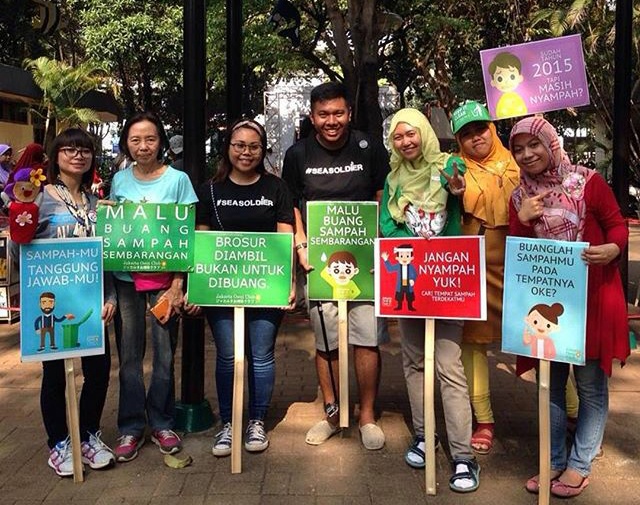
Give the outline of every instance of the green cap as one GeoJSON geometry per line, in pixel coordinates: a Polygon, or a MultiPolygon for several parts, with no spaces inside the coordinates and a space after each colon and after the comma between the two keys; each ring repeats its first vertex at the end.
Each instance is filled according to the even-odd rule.
{"type": "Polygon", "coordinates": [[[453,112],[451,119],[451,128],[453,133],[455,134],[464,126],[469,123],[478,121],[489,122],[492,120],[486,107],[477,101],[466,101],[453,112]]]}

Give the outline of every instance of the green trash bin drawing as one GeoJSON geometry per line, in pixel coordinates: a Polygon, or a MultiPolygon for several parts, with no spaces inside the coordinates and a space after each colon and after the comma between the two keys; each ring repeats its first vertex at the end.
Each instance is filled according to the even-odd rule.
{"type": "Polygon", "coordinates": [[[82,318],[78,320],[74,320],[62,323],[63,333],[63,349],[69,349],[76,348],[80,346],[78,339],[79,335],[79,326],[88,320],[93,313],[93,309],[89,309],[89,310],[82,318]]]}

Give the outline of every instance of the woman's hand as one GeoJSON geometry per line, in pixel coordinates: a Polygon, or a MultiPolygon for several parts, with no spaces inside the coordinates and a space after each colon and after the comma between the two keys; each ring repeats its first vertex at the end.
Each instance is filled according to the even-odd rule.
{"type": "Polygon", "coordinates": [[[103,305],[102,312],[101,316],[104,323],[106,325],[110,324],[114,317],[116,312],[116,305],[110,302],[108,302],[103,305]]]}
{"type": "Polygon", "coordinates": [[[614,242],[600,245],[588,247],[582,251],[581,256],[584,262],[588,265],[606,265],[617,258],[621,252],[619,248],[614,242]]]}
{"type": "Polygon", "coordinates": [[[297,247],[297,254],[298,262],[305,272],[309,272],[315,269],[313,266],[309,265],[308,261],[307,246],[297,247]]]}
{"type": "Polygon", "coordinates": [[[455,196],[459,196],[463,194],[466,188],[464,176],[460,174],[458,169],[458,165],[454,160],[453,164],[453,175],[449,176],[444,170],[440,169],[440,174],[444,177],[447,182],[448,187],[451,194],[455,196]]]}
{"type": "Polygon", "coordinates": [[[526,198],[522,200],[521,208],[518,213],[518,218],[522,224],[527,225],[532,221],[536,220],[543,216],[545,206],[544,205],[544,199],[552,190],[548,190],[540,194],[526,198]]]}

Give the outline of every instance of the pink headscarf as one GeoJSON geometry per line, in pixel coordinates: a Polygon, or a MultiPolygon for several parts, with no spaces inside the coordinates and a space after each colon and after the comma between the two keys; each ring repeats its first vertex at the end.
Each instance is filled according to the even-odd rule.
{"type": "Polygon", "coordinates": [[[510,133],[509,145],[512,152],[514,136],[523,133],[530,134],[538,138],[549,154],[550,158],[550,166],[543,172],[534,176],[528,175],[524,169],[520,169],[520,184],[511,195],[517,212],[521,208],[523,199],[540,194],[550,189],[552,190],[544,199],[544,207],[543,216],[534,222],[533,226],[537,237],[569,241],[581,241],[583,232],[586,209],[584,198],[584,190],[587,183],[596,172],[585,167],[572,164],[566,153],[561,147],[559,137],[554,127],[545,119],[538,117],[528,117],[515,124],[510,133]]]}

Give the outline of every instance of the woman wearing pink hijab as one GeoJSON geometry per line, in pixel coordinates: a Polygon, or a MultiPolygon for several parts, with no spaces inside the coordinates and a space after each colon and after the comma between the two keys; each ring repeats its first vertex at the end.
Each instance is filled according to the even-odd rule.
{"type": "MultiPolygon", "coordinates": [[[[608,413],[608,382],[614,359],[624,363],[630,352],[625,297],[618,268],[620,255],[627,245],[628,230],[613,193],[605,181],[597,172],[572,163],[563,149],[556,131],[550,123],[538,116],[520,120],[513,128],[510,135],[511,152],[520,168],[520,184],[512,194],[510,206],[510,235],[568,241],[582,241],[590,243],[582,252],[582,259],[588,266],[588,278],[586,340],[586,361],[584,366],[573,366],[578,391],[579,409],[574,440],[570,450],[566,446],[567,419],[565,392],[570,364],[552,361],[550,382],[551,442],[551,494],[565,498],[577,496],[588,486],[592,463],[601,445],[608,413]]],[[[521,374],[536,365],[536,359],[518,357],[517,372],[521,374]]],[[[526,482],[526,490],[537,493],[540,485],[537,475],[526,482]]]]}

